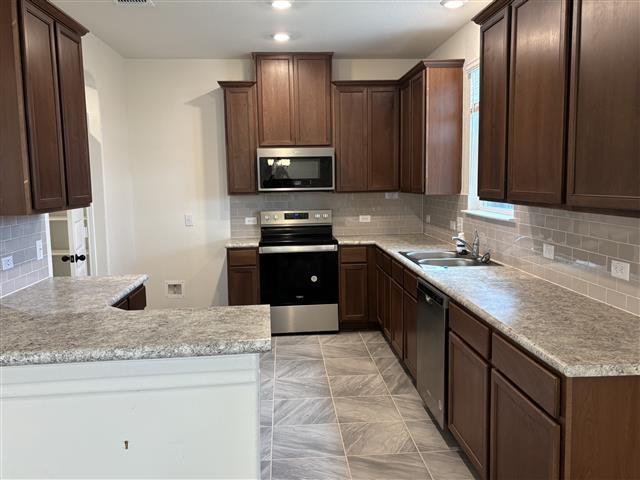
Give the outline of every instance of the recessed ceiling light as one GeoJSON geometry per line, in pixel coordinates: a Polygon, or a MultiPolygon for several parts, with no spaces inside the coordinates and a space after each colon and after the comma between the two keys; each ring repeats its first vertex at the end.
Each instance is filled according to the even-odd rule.
{"type": "Polygon", "coordinates": [[[290,39],[290,35],[288,33],[280,32],[273,35],[273,39],[278,42],[285,42],[289,40],[290,39]]]}
{"type": "Polygon", "coordinates": [[[443,6],[450,9],[454,9],[462,7],[466,1],[467,0],[441,0],[440,3],[443,6]]]}
{"type": "Polygon", "coordinates": [[[285,0],[276,0],[271,2],[272,7],[278,9],[282,10],[287,9],[291,7],[291,1],[285,0]]]}

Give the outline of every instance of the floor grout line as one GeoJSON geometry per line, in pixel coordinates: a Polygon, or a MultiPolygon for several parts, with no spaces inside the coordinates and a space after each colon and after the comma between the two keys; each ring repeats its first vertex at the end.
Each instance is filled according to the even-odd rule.
{"type": "Polygon", "coordinates": [[[271,442],[269,460],[269,480],[271,480],[273,475],[273,442],[275,426],[274,425],[275,419],[275,415],[276,381],[275,377],[276,373],[277,339],[276,339],[273,346],[273,375],[272,400],[271,423],[271,442]]]}
{"type": "Polygon", "coordinates": [[[351,472],[350,466],[348,461],[346,448],[343,437],[339,422],[338,414],[332,389],[331,384],[326,366],[325,358],[321,343],[321,351],[323,359],[323,363],[325,368],[325,372],[327,377],[327,382],[329,387],[329,391],[336,418],[336,420],[343,450],[345,462],[347,468],[347,472],[350,480],[353,478],[351,472]]]}
{"type": "MultiPolygon", "coordinates": [[[[428,466],[420,452],[420,451],[414,438],[406,424],[406,422],[396,403],[396,402],[388,387],[385,380],[385,387],[389,392],[389,396],[390,396],[395,407],[411,440],[413,443],[416,450],[431,480],[435,480],[428,466]]],[[[376,368],[379,372],[382,377],[382,375],[378,366],[376,364],[376,368]]]]}

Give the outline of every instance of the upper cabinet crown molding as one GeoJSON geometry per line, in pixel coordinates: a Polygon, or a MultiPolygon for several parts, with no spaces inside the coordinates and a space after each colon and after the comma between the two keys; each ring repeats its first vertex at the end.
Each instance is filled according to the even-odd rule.
{"type": "Polygon", "coordinates": [[[87,33],[86,29],[52,4],[43,0],[6,0],[0,4],[1,71],[0,88],[9,94],[0,107],[0,142],[3,146],[0,162],[0,215],[20,215],[88,206],[91,201],[91,190],[81,42],[81,36],[87,33]]]}

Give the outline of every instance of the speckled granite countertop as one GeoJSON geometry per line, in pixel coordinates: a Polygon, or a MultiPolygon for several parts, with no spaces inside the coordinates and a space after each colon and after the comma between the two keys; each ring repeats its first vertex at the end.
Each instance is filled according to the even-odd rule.
{"type": "Polygon", "coordinates": [[[134,311],[123,311],[111,306],[147,280],[146,274],[110,277],[52,278],[0,299],[0,366],[116,360],[222,355],[268,351],[271,347],[270,314],[268,306],[214,307],[206,309],[173,309],[134,311]]]}
{"type": "Polygon", "coordinates": [[[443,243],[425,235],[388,236],[335,236],[341,245],[376,244],[395,259],[485,321],[528,351],[568,377],[640,375],[640,318],[508,266],[461,268],[443,268],[433,267],[422,269],[398,253],[409,250],[453,250],[453,245],[443,243]]]}
{"type": "Polygon", "coordinates": [[[257,248],[259,245],[260,238],[256,237],[246,237],[244,238],[235,238],[229,239],[225,245],[226,248],[257,248]]]}

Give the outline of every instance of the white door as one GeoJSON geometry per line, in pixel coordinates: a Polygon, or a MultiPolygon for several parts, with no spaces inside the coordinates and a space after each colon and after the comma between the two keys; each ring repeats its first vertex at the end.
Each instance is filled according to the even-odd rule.
{"type": "Polygon", "coordinates": [[[87,253],[87,232],[85,218],[85,208],[81,208],[67,211],[67,219],[69,242],[69,261],[71,264],[70,272],[72,276],[88,276],[87,262],[88,258],[87,253]]]}

